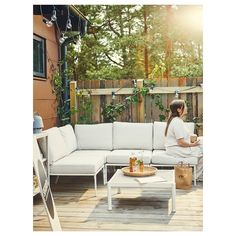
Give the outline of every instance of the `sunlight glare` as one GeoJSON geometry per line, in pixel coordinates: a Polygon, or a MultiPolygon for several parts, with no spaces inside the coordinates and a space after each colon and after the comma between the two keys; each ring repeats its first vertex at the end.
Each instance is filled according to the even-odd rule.
{"type": "Polygon", "coordinates": [[[179,14],[176,17],[176,23],[180,24],[181,26],[185,27],[186,30],[197,31],[202,31],[202,6],[187,6],[180,10],[179,14]]]}

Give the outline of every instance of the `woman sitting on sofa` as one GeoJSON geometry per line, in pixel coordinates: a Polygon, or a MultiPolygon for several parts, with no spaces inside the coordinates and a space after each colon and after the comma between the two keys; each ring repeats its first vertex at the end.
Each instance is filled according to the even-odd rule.
{"type": "Polygon", "coordinates": [[[165,131],[166,141],[165,145],[166,149],[166,153],[172,156],[177,157],[183,158],[196,157],[198,158],[197,173],[197,179],[202,181],[203,167],[203,154],[202,137],[198,137],[197,140],[192,143],[190,142],[190,138],[191,134],[185,125],[183,119],[184,115],[187,114],[187,107],[184,100],[177,99],[179,100],[173,100],[170,104],[170,114],[167,123],[166,129],[165,131]]]}

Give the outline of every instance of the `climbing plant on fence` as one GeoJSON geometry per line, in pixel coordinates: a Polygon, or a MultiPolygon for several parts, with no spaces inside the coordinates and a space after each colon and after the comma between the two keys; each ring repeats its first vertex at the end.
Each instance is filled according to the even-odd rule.
{"type": "Polygon", "coordinates": [[[81,91],[76,95],[78,96],[80,101],[77,111],[79,114],[78,119],[78,123],[83,124],[88,124],[92,123],[92,117],[91,119],[92,113],[92,104],[91,97],[89,91],[88,92],[88,93],[85,97],[83,94],[83,90],[79,90],[81,91]]]}
{"type": "MultiPolygon", "coordinates": [[[[107,122],[112,122],[116,121],[118,116],[122,114],[131,104],[137,104],[139,101],[139,97],[140,95],[144,97],[151,94],[149,93],[151,88],[152,90],[155,86],[155,82],[151,80],[147,80],[149,81],[144,81],[144,86],[141,88],[136,88],[138,87],[133,88],[133,94],[129,96],[124,99],[124,101],[117,103],[116,104],[114,100],[113,99],[111,103],[106,105],[103,110],[104,121],[107,122]]],[[[152,99],[154,99],[156,107],[161,111],[163,112],[159,117],[160,121],[164,121],[166,119],[166,115],[169,111],[169,109],[165,107],[164,106],[162,102],[161,96],[158,94],[152,94],[152,99]]]]}
{"type": "Polygon", "coordinates": [[[59,122],[59,125],[64,125],[70,123],[70,111],[66,112],[66,103],[69,103],[69,101],[64,101],[62,95],[63,91],[64,91],[62,83],[62,76],[59,70],[55,70],[53,74],[51,82],[52,86],[53,93],[55,94],[57,102],[57,114],[59,122]]]}

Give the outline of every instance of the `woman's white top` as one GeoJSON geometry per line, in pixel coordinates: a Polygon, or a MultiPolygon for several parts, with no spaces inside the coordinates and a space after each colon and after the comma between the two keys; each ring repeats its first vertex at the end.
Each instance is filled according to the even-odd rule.
{"type": "Polygon", "coordinates": [[[166,152],[169,155],[176,157],[186,158],[191,157],[199,157],[203,155],[203,152],[202,145],[193,147],[183,147],[179,146],[178,141],[178,139],[184,138],[186,142],[190,143],[190,137],[191,133],[185,125],[184,121],[180,118],[178,117],[174,117],[176,118],[173,118],[169,125],[165,142],[166,152]]]}
{"type": "Polygon", "coordinates": [[[190,132],[185,125],[183,120],[182,119],[178,117],[174,117],[170,123],[168,128],[165,145],[167,147],[175,146],[179,146],[177,140],[183,138],[184,138],[185,141],[189,143],[190,137],[190,132]]]}

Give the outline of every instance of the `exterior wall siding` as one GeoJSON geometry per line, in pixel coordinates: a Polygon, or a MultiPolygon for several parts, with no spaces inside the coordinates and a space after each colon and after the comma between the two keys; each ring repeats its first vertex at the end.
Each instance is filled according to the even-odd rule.
{"type": "Polygon", "coordinates": [[[56,38],[54,25],[50,29],[44,24],[42,20],[42,16],[33,15],[33,33],[37,35],[46,39],[46,71],[47,69],[46,80],[39,77],[33,77],[33,112],[38,112],[42,118],[44,123],[44,129],[47,129],[57,125],[57,104],[55,95],[52,92],[51,79],[52,81],[53,70],[57,68],[58,60],[59,60],[58,45],[56,38]]]}

